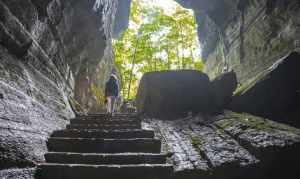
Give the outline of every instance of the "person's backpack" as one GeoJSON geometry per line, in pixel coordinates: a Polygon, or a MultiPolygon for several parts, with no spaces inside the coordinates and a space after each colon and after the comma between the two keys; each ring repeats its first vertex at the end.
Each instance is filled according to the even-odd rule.
{"type": "Polygon", "coordinates": [[[118,96],[119,91],[119,87],[118,82],[115,76],[111,75],[109,80],[108,80],[106,84],[106,88],[105,93],[107,94],[111,94],[111,93],[117,96],[118,96]]]}

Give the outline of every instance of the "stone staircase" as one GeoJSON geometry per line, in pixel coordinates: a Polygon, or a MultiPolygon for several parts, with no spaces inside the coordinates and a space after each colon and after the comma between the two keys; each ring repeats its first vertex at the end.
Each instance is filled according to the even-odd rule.
{"type": "Polygon", "coordinates": [[[72,120],[65,130],[54,132],[49,139],[47,144],[49,152],[45,155],[46,163],[40,164],[36,174],[36,179],[128,179],[166,179],[170,178],[173,172],[173,167],[166,163],[166,154],[161,154],[161,141],[154,138],[154,132],[149,130],[143,130],[141,127],[141,120],[136,116],[132,114],[118,114],[113,117],[108,117],[104,114],[93,114],[95,115],[79,116],[72,120]]]}

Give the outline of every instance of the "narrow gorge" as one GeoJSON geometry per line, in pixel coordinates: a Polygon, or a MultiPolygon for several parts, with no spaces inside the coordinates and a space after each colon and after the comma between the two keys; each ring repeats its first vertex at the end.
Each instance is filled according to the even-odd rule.
{"type": "MultiPolygon", "coordinates": [[[[195,15],[198,27],[198,35],[202,51],[202,57],[205,63],[204,73],[184,71],[185,75],[174,78],[159,72],[147,74],[142,78],[137,98],[137,107],[140,113],[138,117],[144,130],[153,130],[157,141],[161,141],[161,155],[167,158],[168,167],[173,166],[172,179],[194,179],[198,178],[211,179],[243,178],[260,179],[298,178],[300,174],[298,170],[300,142],[300,77],[298,69],[300,65],[300,2],[296,0],[175,0],[185,8],[192,9],[195,15]],[[169,114],[161,118],[160,113],[165,114],[171,111],[184,112],[184,116],[173,116],[169,114]],[[186,90],[183,84],[189,86],[186,90]]],[[[47,141],[53,132],[63,130],[81,113],[103,113],[104,107],[97,99],[102,92],[112,69],[116,68],[112,42],[112,38],[117,38],[129,26],[129,19],[131,0],[0,0],[0,179],[36,179],[37,166],[45,161],[45,155],[48,151],[47,141]]],[[[155,137],[146,133],[151,138],[155,137]]]]}

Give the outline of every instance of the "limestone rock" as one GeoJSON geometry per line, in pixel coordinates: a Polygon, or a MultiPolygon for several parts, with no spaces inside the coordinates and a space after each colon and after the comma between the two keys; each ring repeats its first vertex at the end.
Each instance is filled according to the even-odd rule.
{"type": "Polygon", "coordinates": [[[292,127],[267,120],[262,118],[247,114],[242,114],[225,111],[225,113],[216,117],[212,117],[208,119],[200,116],[192,118],[181,119],[173,121],[167,121],[145,118],[143,126],[148,129],[154,129],[157,137],[162,139],[163,143],[163,150],[173,154],[169,162],[174,165],[175,173],[175,178],[182,179],[186,179],[205,178],[209,179],[213,178],[236,179],[240,178],[253,179],[279,179],[285,176],[295,179],[298,177],[299,173],[295,164],[299,163],[300,159],[298,153],[300,145],[300,130],[292,127]]]}
{"type": "Polygon", "coordinates": [[[281,122],[290,124],[295,126],[300,127],[299,113],[300,109],[300,92],[299,94],[300,84],[299,70],[300,60],[300,55],[295,52],[278,61],[276,64],[267,70],[259,74],[254,78],[250,80],[245,84],[239,87],[235,94],[232,102],[230,105],[230,109],[234,111],[242,112],[246,112],[257,115],[266,117],[273,120],[281,122]]]}
{"type": "Polygon", "coordinates": [[[233,95],[233,92],[236,90],[237,86],[237,81],[236,74],[233,72],[229,72],[221,75],[214,79],[211,83],[211,87],[213,94],[214,100],[214,104],[217,111],[219,111],[223,110],[225,106],[229,104],[233,95]]]}
{"type": "Polygon", "coordinates": [[[131,0],[118,0],[118,5],[116,14],[115,19],[116,17],[115,22],[113,36],[115,37],[119,37],[120,34],[128,27],[129,23],[129,17],[131,4],[131,0]]]}
{"type": "MultiPolygon", "coordinates": [[[[0,0],[0,128],[0,170],[14,168],[20,168],[33,167],[36,163],[45,161],[43,155],[47,150],[46,145],[46,139],[52,131],[62,129],[69,123],[68,119],[75,117],[69,103],[69,98],[74,96],[74,89],[82,85],[84,90],[76,96],[78,101],[87,106],[96,106],[95,93],[91,92],[92,84],[100,90],[104,85],[108,73],[113,65],[112,45],[110,40],[112,37],[115,13],[118,1],[113,0],[22,0],[0,0]],[[88,83],[82,82],[81,79],[88,79],[88,83]]],[[[8,169],[4,174],[11,178],[19,178],[11,173],[8,169]]],[[[26,173],[24,169],[19,169],[18,173],[26,173]]],[[[7,178],[1,171],[0,178],[7,178]]]]}
{"type": "Polygon", "coordinates": [[[0,178],[3,179],[34,179],[35,172],[35,168],[26,168],[24,169],[12,169],[4,170],[0,171],[0,178]]]}
{"type": "Polygon", "coordinates": [[[237,74],[238,81],[242,84],[273,65],[279,59],[294,51],[300,52],[299,47],[300,34],[299,21],[300,6],[298,0],[206,0],[197,1],[193,0],[176,0],[185,7],[190,8],[194,10],[198,26],[198,31],[200,42],[202,46],[202,56],[206,62],[205,71],[209,76],[212,79],[223,73],[224,68],[229,70],[234,70],[237,74]]]}
{"type": "Polygon", "coordinates": [[[137,98],[137,108],[140,113],[144,113],[150,116],[156,116],[173,117],[183,115],[190,111],[195,112],[200,112],[207,113],[211,111],[211,107],[212,97],[210,91],[210,86],[209,79],[206,74],[198,71],[188,70],[181,71],[173,71],[155,72],[151,72],[146,74],[142,77],[138,91],[137,98]]]}

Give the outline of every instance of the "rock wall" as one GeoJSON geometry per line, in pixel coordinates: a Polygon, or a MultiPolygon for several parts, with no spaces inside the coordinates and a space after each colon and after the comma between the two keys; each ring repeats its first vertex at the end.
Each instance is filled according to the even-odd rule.
{"type": "MultiPolygon", "coordinates": [[[[70,97],[74,96],[82,105],[90,110],[99,110],[97,98],[103,87],[108,73],[113,66],[113,58],[111,40],[113,31],[115,14],[118,6],[118,0],[0,0],[0,171],[1,178],[29,178],[30,175],[22,177],[21,170],[9,170],[13,168],[30,168],[35,166],[35,164],[44,160],[43,155],[46,151],[46,139],[52,131],[64,128],[68,121],[74,114],[69,103],[70,97]]],[[[33,169],[24,169],[29,172],[33,169]]]]}
{"type": "Polygon", "coordinates": [[[206,66],[205,70],[212,79],[224,71],[234,70],[237,74],[239,82],[243,83],[252,78],[258,73],[270,67],[278,60],[294,51],[300,51],[300,22],[299,18],[300,14],[300,4],[298,0],[203,0],[199,1],[185,0],[176,0],[186,7],[194,10],[197,17],[199,38],[202,46],[202,53],[203,57],[206,61],[206,66]]]}

